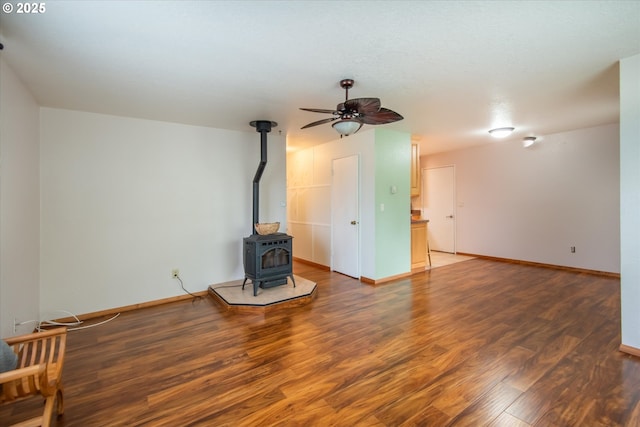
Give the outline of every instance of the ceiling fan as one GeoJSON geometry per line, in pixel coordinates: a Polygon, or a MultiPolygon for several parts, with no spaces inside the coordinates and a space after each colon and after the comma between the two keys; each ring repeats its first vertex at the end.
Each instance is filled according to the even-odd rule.
{"type": "Polygon", "coordinates": [[[303,129],[340,120],[332,124],[333,128],[340,133],[341,137],[350,135],[356,132],[361,128],[363,124],[375,125],[384,124],[395,122],[403,119],[402,115],[381,106],[381,101],[377,98],[362,98],[348,99],[348,90],[354,86],[354,79],[344,79],[340,81],[340,85],[346,92],[344,102],[338,104],[335,110],[308,108],[300,108],[301,110],[321,113],[332,114],[332,117],[316,121],[303,126],[301,129],[303,129]]]}

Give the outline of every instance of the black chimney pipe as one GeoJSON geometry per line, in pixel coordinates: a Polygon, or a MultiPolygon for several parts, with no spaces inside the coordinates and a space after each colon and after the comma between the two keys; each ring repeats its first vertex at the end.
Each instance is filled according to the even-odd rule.
{"type": "Polygon", "coordinates": [[[267,162],[267,133],[271,131],[271,128],[277,126],[276,122],[261,120],[249,122],[251,126],[256,128],[256,131],[261,134],[261,159],[253,180],[253,212],[252,235],[257,233],[255,229],[255,224],[259,222],[259,183],[267,162]]]}

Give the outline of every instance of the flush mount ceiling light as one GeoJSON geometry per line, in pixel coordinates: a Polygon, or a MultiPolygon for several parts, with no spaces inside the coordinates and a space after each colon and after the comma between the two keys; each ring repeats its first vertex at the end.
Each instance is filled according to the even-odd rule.
{"type": "Polygon", "coordinates": [[[503,138],[508,136],[514,131],[514,127],[504,127],[500,128],[497,128],[489,130],[489,132],[493,137],[498,138],[503,138]]]}
{"type": "Polygon", "coordinates": [[[347,136],[352,134],[358,131],[361,127],[363,123],[352,119],[345,119],[334,123],[332,126],[341,136],[347,136]]]}
{"type": "Polygon", "coordinates": [[[535,142],[537,138],[533,136],[528,136],[523,138],[523,147],[526,148],[527,148],[533,145],[535,142]]]}

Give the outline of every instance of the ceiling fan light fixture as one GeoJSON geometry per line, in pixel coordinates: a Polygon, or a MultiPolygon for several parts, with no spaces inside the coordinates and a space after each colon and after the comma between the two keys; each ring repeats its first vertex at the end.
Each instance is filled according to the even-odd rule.
{"type": "Polygon", "coordinates": [[[362,127],[362,123],[352,119],[343,119],[332,124],[332,126],[340,135],[344,136],[348,136],[358,131],[362,127]]]}
{"type": "Polygon", "coordinates": [[[500,128],[497,128],[489,130],[489,132],[493,137],[498,138],[503,138],[508,136],[516,129],[513,127],[504,127],[500,128]]]}
{"type": "Polygon", "coordinates": [[[527,148],[533,145],[535,142],[537,138],[533,136],[528,136],[523,138],[523,147],[526,148],[527,148]]]}
{"type": "Polygon", "coordinates": [[[382,107],[379,99],[370,97],[349,99],[349,90],[355,82],[351,79],[344,79],[340,82],[340,86],[345,90],[345,101],[338,104],[335,110],[312,108],[299,108],[302,110],[333,115],[329,118],[315,121],[300,128],[304,129],[327,123],[332,123],[332,125],[341,136],[347,136],[356,132],[361,128],[363,124],[372,125],[378,125],[392,123],[403,119],[403,116],[387,108],[382,107]]]}

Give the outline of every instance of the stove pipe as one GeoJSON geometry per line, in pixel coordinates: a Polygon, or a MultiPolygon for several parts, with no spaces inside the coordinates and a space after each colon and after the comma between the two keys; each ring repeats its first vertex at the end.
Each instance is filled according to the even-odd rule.
{"type": "Polygon", "coordinates": [[[261,120],[249,122],[251,126],[256,128],[256,131],[261,134],[261,146],[261,159],[253,180],[253,213],[252,234],[257,234],[254,224],[259,223],[259,183],[267,162],[267,133],[271,131],[271,128],[277,126],[276,122],[261,120]]]}

